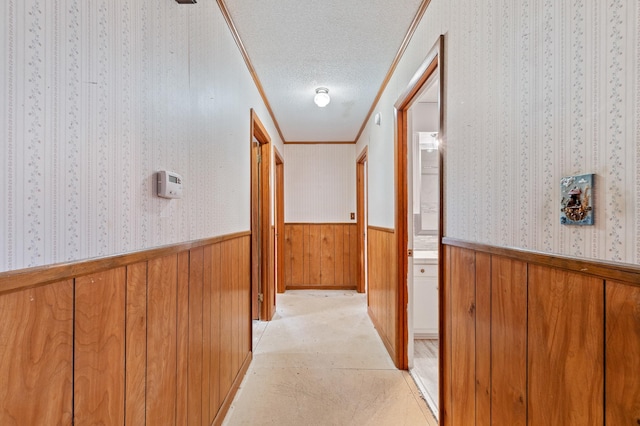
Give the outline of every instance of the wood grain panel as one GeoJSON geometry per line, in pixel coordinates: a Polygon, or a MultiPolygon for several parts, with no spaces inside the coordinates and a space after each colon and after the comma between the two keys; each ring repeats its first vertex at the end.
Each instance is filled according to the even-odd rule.
{"type": "Polygon", "coordinates": [[[35,425],[71,424],[73,411],[72,394],[73,369],[72,365],[73,351],[73,281],[69,280],[33,289],[22,290],[0,296],[0,424],[8,426],[35,425]]]}
{"type": "MultiPolygon", "coordinates": [[[[241,362],[240,357],[240,299],[239,295],[240,291],[240,277],[239,240],[233,240],[230,244],[232,262],[231,281],[231,303],[232,309],[230,317],[227,319],[231,321],[232,328],[231,345],[231,353],[232,361],[231,365],[232,373],[231,377],[234,379],[237,371],[239,370],[241,362]]],[[[266,291],[265,294],[265,304],[267,299],[266,291]]]]}
{"type": "Polygon", "coordinates": [[[476,344],[475,353],[476,357],[475,361],[476,367],[476,426],[489,426],[491,423],[491,256],[484,253],[476,253],[476,344]]]}
{"type": "Polygon", "coordinates": [[[124,398],[125,382],[124,378],[125,352],[125,316],[126,268],[122,267],[100,273],[77,278],[75,282],[74,358],[74,425],[93,424],[122,424],[124,420],[124,398]]]}
{"type": "Polygon", "coordinates": [[[606,286],[606,395],[605,405],[607,425],[640,425],[640,379],[637,373],[640,360],[640,288],[616,281],[607,281],[606,286]]]}
{"type": "Polygon", "coordinates": [[[176,339],[177,344],[176,351],[176,424],[187,424],[189,416],[189,347],[190,343],[189,334],[189,288],[190,258],[189,251],[185,251],[178,254],[177,259],[177,270],[176,293],[177,300],[176,313],[176,328],[177,332],[176,339]]]}
{"type": "Polygon", "coordinates": [[[230,390],[233,378],[232,373],[233,357],[232,334],[233,331],[231,318],[233,314],[232,303],[233,280],[232,251],[232,246],[231,242],[226,242],[221,244],[221,285],[220,308],[220,346],[220,395],[227,395],[230,390]]]}
{"type": "MultiPolygon", "coordinates": [[[[211,337],[212,319],[211,306],[212,276],[212,247],[208,246],[203,248],[203,276],[202,299],[202,392],[201,396],[202,416],[202,425],[210,425],[212,421],[210,414],[211,371],[212,343],[211,337]]],[[[249,311],[246,315],[250,315],[249,311]]]]}
{"type": "MultiPolygon", "coordinates": [[[[221,308],[220,304],[221,296],[221,281],[222,277],[221,270],[221,244],[212,245],[211,254],[211,295],[210,299],[211,307],[211,343],[212,341],[210,364],[210,424],[219,411],[222,401],[220,390],[220,358],[222,349],[221,342],[221,308]]],[[[251,304],[249,300],[247,308],[250,316],[251,304]]],[[[246,256],[249,256],[249,251],[247,250],[246,256]]]]}
{"type": "Polygon", "coordinates": [[[493,255],[491,265],[491,290],[492,294],[491,309],[491,353],[492,425],[524,425],[527,421],[527,283],[527,264],[522,262],[493,255]]]}
{"type": "Polygon", "coordinates": [[[127,266],[126,301],[126,362],[125,417],[125,425],[141,425],[145,423],[146,400],[146,391],[145,387],[146,379],[147,344],[147,261],[127,266]]]}
{"type": "Polygon", "coordinates": [[[457,285],[451,288],[451,323],[452,327],[451,342],[452,347],[451,362],[454,368],[451,378],[451,425],[470,425],[475,423],[476,412],[474,392],[468,391],[475,388],[475,251],[452,248],[451,253],[451,278],[457,285]]]}
{"type": "Polygon", "coordinates": [[[322,226],[305,225],[305,242],[307,258],[306,261],[308,265],[308,276],[307,283],[316,286],[321,284],[321,242],[322,226]]]}
{"type": "Polygon", "coordinates": [[[188,289],[189,287],[188,300],[188,327],[188,384],[187,388],[188,402],[188,424],[193,425],[200,425],[203,423],[202,418],[202,399],[203,389],[202,385],[203,369],[203,293],[204,271],[204,253],[203,248],[199,248],[190,250],[188,289]]]}
{"type": "Polygon", "coordinates": [[[249,257],[250,247],[250,242],[249,238],[241,238],[241,273],[242,283],[241,287],[242,291],[241,308],[241,318],[243,319],[242,328],[242,334],[241,339],[243,343],[241,349],[243,353],[243,363],[248,353],[252,351],[252,324],[249,313],[250,295],[250,261],[249,257]]]}
{"type": "MultiPolygon", "coordinates": [[[[358,253],[357,251],[358,243],[356,225],[350,225],[349,228],[349,282],[348,280],[349,285],[357,287],[358,271],[357,272],[358,264],[358,253]]],[[[396,262],[391,262],[391,267],[395,266],[396,262]]]]}
{"type": "Polygon", "coordinates": [[[582,424],[597,425],[603,423],[603,382],[604,311],[603,280],[547,267],[531,265],[529,269],[529,356],[528,363],[529,385],[529,424],[536,425],[563,424],[582,424]],[[550,372],[558,373],[550,376],[550,372]]]}
{"type": "Polygon", "coordinates": [[[353,279],[351,275],[351,262],[357,262],[358,257],[357,253],[352,253],[350,245],[351,237],[351,233],[357,233],[356,225],[343,225],[343,243],[342,247],[343,253],[343,285],[350,285],[357,286],[357,283],[353,279]]]}
{"type": "Polygon", "coordinates": [[[284,231],[284,247],[283,251],[284,263],[284,271],[285,287],[292,284],[292,270],[293,256],[294,254],[292,244],[291,226],[283,227],[284,231]]]}
{"type": "Polygon", "coordinates": [[[439,354],[442,361],[440,362],[439,407],[440,408],[439,417],[440,424],[448,426],[451,422],[451,389],[452,379],[451,352],[452,354],[451,339],[452,330],[451,321],[451,289],[452,285],[451,274],[451,247],[445,246],[441,254],[443,258],[440,260],[444,264],[440,292],[440,302],[439,311],[440,323],[439,327],[440,331],[439,342],[440,343],[439,354]]]}
{"type": "Polygon", "coordinates": [[[177,385],[176,381],[177,363],[177,338],[176,334],[177,318],[177,299],[178,255],[172,255],[149,261],[148,266],[148,297],[147,330],[147,407],[146,417],[147,424],[176,424],[176,405],[177,385]]]}
{"type": "Polygon", "coordinates": [[[321,251],[320,255],[321,259],[321,277],[320,284],[324,286],[326,285],[330,286],[335,284],[335,269],[336,265],[335,252],[335,225],[321,225],[321,251]]]}
{"type": "Polygon", "coordinates": [[[334,273],[335,280],[334,283],[337,286],[342,286],[349,282],[346,280],[344,272],[345,262],[348,266],[348,252],[347,257],[345,261],[344,239],[345,241],[345,231],[346,229],[348,239],[348,225],[335,225],[334,230],[334,246],[335,260],[334,264],[335,268],[334,273]]]}
{"type": "Polygon", "coordinates": [[[307,282],[305,279],[305,260],[306,258],[304,244],[304,225],[285,225],[285,228],[290,228],[291,247],[289,253],[288,251],[289,256],[285,255],[285,256],[290,258],[291,266],[291,281],[286,283],[287,286],[296,285],[301,285],[307,282]]]}

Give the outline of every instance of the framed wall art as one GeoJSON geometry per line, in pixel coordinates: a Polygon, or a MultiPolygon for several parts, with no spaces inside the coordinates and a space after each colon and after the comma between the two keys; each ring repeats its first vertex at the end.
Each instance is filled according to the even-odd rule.
{"type": "Polygon", "coordinates": [[[562,225],[594,225],[593,195],[594,179],[594,174],[584,174],[561,178],[561,211],[560,220],[562,225]]]}

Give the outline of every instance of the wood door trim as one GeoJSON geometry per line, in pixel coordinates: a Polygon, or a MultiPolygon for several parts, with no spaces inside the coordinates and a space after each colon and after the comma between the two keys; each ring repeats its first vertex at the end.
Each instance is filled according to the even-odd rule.
{"type": "MultiPolygon", "coordinates": [[[[365,171],[365,164],[368,159],[368,146],[365,146],[356,159],[356,174],[357,186],[356,191],[357,205],[356,212],[357,218],[356,222],[357,242],[357,248],[358,264],[356,270],[356,281],[358,293],[364,293],[366,285],[365,280],[367,275],[365,270],[366,264],[365,254],[366,250],[365,243],[365,223],[369,224],[365,217],[366,210],[365,201],[367,198],[365,195],[365,190],[367,187],[365,180],[366,176],[365,171]]],[[[369,304],[368,295],[367,297],[367,305],[369,304]]]]}
{"type": "MultiPolygon", "coordinates": [[[[395,177],[396,199],[395,218],[397,269],[396,343],[395,364],[400,369],[408,369],[407,347],[408,343],[408,320],[407,316],[408,290],[407,284],[408,264],[407,252],[408,246],[408,216],[407,159],[409,138],[407,117],[409,109],[417,99],[426,81],[438,70],[440,81],[439,134],[441,141],[444,133],[444,68],[443,64],[444,36],[440,36],[394,105],[396,109],[395,120],[395,177]]],[[[440,152],[440,223],[438,241],[441,241],[443,214],[443,156],[441,147],[440,152]]],[[[439,260],[439,288],[442,288],[442,262],[439,260]]],[[[443,252],[439,245],[439,253],[443,252]]],[[[441,351],[444,345],[440,345],[441,351]]]]}
{"type": "Polygon", "coordinates": [[[284,248],[285,225],[284,216],[284,161],[282,156],[274,145],[274,153],[276,169],[275,189],[276,199],[275,209],[276,211],[276,225],[275,241],[276,281],[277,292],[281,293],[285,291],[284,248]]]}
{"type": "Polygon", "coordinates": [[[25,289],[38,287],[55,282],[66,280],[96,273],[123,266],[134,264],[200,247],[214,244],[251,235],[250,230],[237,233],[185,242],[123,254],[36,267],[0,273],[0,295],[11,292],[25,289]]]}
{"type": "Polygon", "coordinates": [[[521,260],[528,263],[547,266],[594,276],[602,279],[609,280],[623,281],[631,285],[640,287],[640,266],[629,264],[586,259],[578,259],[563,255],[551,254],[530,250],[490,245],[462,240],[448,237],[444,237],[442,240],[443,245],[464,248],[484,253],[521,260]]]}

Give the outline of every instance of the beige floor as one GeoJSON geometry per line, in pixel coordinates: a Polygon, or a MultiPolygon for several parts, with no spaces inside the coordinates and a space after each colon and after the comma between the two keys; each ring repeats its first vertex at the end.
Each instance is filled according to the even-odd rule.
{"type": "Polygon", "coordinates": [[[226,417],[224,424],[229,426],[240,425],[337,425],[388,425],[399,426],[436,425],[435,421],[408,372],[397,370],[390,359],[366,312],[366,299],[364,295],[348,291],[290,291],[278,296],[277,311],[273,321],[256,325],[254,336],[254,359],[226,417]]]}

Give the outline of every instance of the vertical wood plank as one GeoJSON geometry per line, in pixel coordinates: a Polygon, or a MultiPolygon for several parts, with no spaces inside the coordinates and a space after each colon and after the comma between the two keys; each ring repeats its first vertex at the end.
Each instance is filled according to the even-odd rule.
{"type": "Polygon", "coordinates": [[[307,284],[315,285],[316,286],[321,284],[321,227],[317,225],[306,225],[308,229],[308,249],[309,275],[307,284]]]}
{"type": "Polygon", "coordinates": [[[250,280],[249,247],[249,240],[245,237],[240,242],[241,251],[240,255],[241,287],[241,312],[240,314],[242,319],[241,332],[241,349],[242,355],[241,360],[243,363],[248,353],[253,349],[251,348],[252,342],[252,324],[247,310],[249,293],[250,280]]]}
{"type": "Polygon", "coordinates": [[[310,270],[311,258],[313,254],[311,245],[310,232],[311,225],[306,224],[302,226],[303,250],[303,282],[300,284],[306,285],[311,284],[310,270]]]}
{"type": "Polygon", "coordinates": [[[232,380],[232,367],[233,363],[231,350],[232,346],[232,288],[233,283],[232,250],[232,245],[230,241],[221,242],[221,285],[220,308],[220,395],[223,400],[231,388],[232,380]]]}
{"type": "MultiPolygon", "coordinates": [[[[240,326],[240,319],[238,314],[239,308],[239,260],[238,256],[239,250],[239,239],[232,239],[229,243],[231,262],[231,308],[229,320],[231,323],[231,344],[230,348],[231,354],[231,376],[233,381],[239,368],[239,350],[240,340],[239,336],[240,326]]],[[[265,293],[265,288],[262,292],[265,293]]],[[[268,282],[269,280],[264,281],[268,282]]]]}
{"type": "Polygon", "coordinates": [[[452,287],[451,291],[452,357],[451,361],[454,368],[452,372],[452,398],[451,415],[452,425],[471,425],[475,423],[476,412],[475,401],[475,293],[475,251],[458,248],[451,248],[451,271],[452,287]]]}
{"type": "Polygon", "coordinates": [[[334,238],[335,268],[334,274],[335,278],[335,285],[340,286],[345,286],[344,273],[345,254],[344,251],[344,238],[345,228],[349,225],[339,224],[334,226],[335,233],[334,238]]]}
{"type": "Polygon", "coordinates": [[[120,424],[124,422],[125,315],[126,269],[122,267],[75,279],[74,362],[74,425],[92,424],[120,424]]]}
{"type": "Polygon", "coordinates": [[[606,285],[606,395],[605,405],[607,425],[635,425],[640,424],[640,379],[637,374],[640,357],[640,287],[625,284],[620,282],[608,281],[606,285]]]}
{"type": "Polygon", "coordinates": [[[126,364],[125,425],[141,425],[145,423],[146,396],[145,385],[146,381],[147,341],[147,261],[127,266],[126,301],[126,364]]]}
{"type": "MultiPolygon", "coordinates": [[[[353,286],[357,286],[357,278],[358,258],[357,247],[358,243],[357,236],[357,229],[356,225],[348,225],[349,227],[349,268],[349,285],[353,286]]],[[[390,233],[390,238],[394,239],[394,234],[390,233]]],[[[390,259],[393,263],[395,265],[395,260],[390,259]]],[[[394,276],[393,282],[395,282],[395,274],[394,276]]],[[[395,249],[392,250],[395,252],[395,249]]]]}
{"type": "Polygon", "coordinates": [[[0,295],[0,425],[51,425],[55,424],[68,425],[72,424],[73,403],[72,393],[73,367],[73,281],[69,280],[36,288],[0,295]]]}
{"type": "Polygon", "coordinates": [[[188,399],[187,406],[188,420],[187,424],[192,425],[202,425],[202,396],[203,390],[202,386],[203,368],[203,295],[204,249],[200,247],[190,250],[189,266],[188,321],[188,380],[187,391],[188,399]]]}
{"type": "Polygon", "coordinates": [[[292,285],[292,273],[293,253],[292,236],[291,229],[292,231],[292,226],[288,224],[285,224],[284,233],[284,267],[285,287],[292,285]]]}
{"type": "Polygon", "coordinates": [[[491,256],[484,253],[476,252],[476,422],[476,426],[491,425],[491,256]]]}
{"type": "Polygon", "coordinates": [[[491,353],[492,425],[525,425],[527,420],[527,263],[492,255],[491,275],[492,279],[491,310],[492,323],[491,338],[491,353]]]}
{"type": "Polygon", "coordinates": [[[321,268],[320,277],[320,284],[330,286],[335,285],[335,226],[330,224],[320,225],[321,240],[320,263],[321,268]]]}
{"type": "Polygon", "coordinates": [[[189,251],[182,251],[177,256],[177,280],[176,285],[177,293],[176,327],[177,331],[176,342],[176,424],[187,424],[189,416],[189,345],[190,341],[189,336],[189,291],[190,255],[189,251]]]}
{"type": "Polygon", "coordinates": [[[452,331],[451,320],[452,316],[451,309],[451,253],[452,247],[446,246],[444,250],[442,261],[444,265],[443,271],[442,286],[440,290],[441,303],[439,309],[441,321],[440,346],[440,355],[442,358],[442,375],[440,389],[441,394],[439,398],[440,406],[440,416],[439,420],[443,425],[447,425],[451,424],[451,394],[452,380],[451,375],[452,371],[451,364],[451,355],[452,351],[451,344],[451,335],[452,331]]]}
{"type": "Polygon", "coordinates": [[[303,225],[290,225],[290,233],[292,244],[290,255],[291,259],[291,281],[290,285],[300,286],[306,283],[305,270],[305,257],[306,253],[304,244],[305,240],[304,227],[303,225]]]}
{"type": "Polygon", "coordinates": [[[353,262],[353,258],[355,254],[350,252],[351,233],[354,232],[354,227],[347,225],[343,229],[343,244],[342,248],[343,252],[343,284],[351,286],[355,284],[351,275],[351,263],[353,262]]]}
{"type": "Polygon", "coordinates": [[[202,425],[210,426],[212,420],[210,416],[211,368],[212,346],[211,336],[212,334],[211,293],[212,269],[212,246],[208,245],[203,248],[203,281],[202,304],[203,311],[202,318],[203,349],[202,356],[202,393],[201,397],[202,415],[202,425]]]}
{"type": "Polygon", "coordinates": [[[176,356],[177,342],[176,332],[177,314],[176,308],[177,300],[177,285],[178,263],[176,254],[161,258],[150,260],[148,264],[147,363],[147,409],[146,416],[147,424],[164,424],[171,425],[176,424],[176,408],[177,386],[176,382],[177,360],[176,356]]]}
{"type": "MultiPolygon", "coordinates": [[[[211,336],[212,346],[211,350],[210,383],[210,425],[217,414],[221,405],[220,388],[220,380],[221,382],[220,372],[221,337],[220,333],[221,329],[221,309],[220,305],[221,291],[221,244],[217,243],[212,246],[211,255],[211,312],[211,336]]],[[[249,291],[248,300],[248,315],[251,316],[251,298],[249,291]]]]}
{"type": "Polygon", "coordinates": [[[528,352],[529,396],[529,425],[570,424],[585,424],[594,425],[603,424],[604,370],[603,348],[604,344],[604,318],[603,281],[596,278],[538,265],[529,265],[529,347],[528,352]]]}

